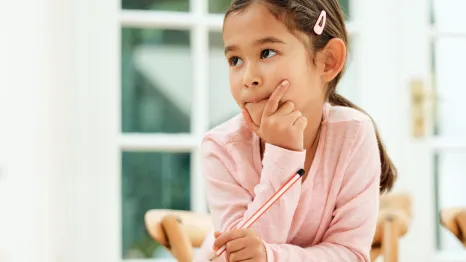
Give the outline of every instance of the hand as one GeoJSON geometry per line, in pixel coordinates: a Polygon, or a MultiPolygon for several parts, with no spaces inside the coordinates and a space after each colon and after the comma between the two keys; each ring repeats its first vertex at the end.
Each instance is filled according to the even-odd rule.
{"type": "Polygon", "coordinates": [[[246,122],[251,129],[266,142],[287,149],[297,151],[303,151],[303,145],[304,131],[307,125],[307,120],[300,111],[295,110],[294,104],[290,101],[288,101],[278,108],[280,100],[288,88],[289,84],[285,79],[274,91],[267,102],[263,111],[260,126],[257,126],[253,121],[248,111],[244,108],[242,109],[242,113],[246,122]]]}
{"type": "Polygon", "coordinates": [[[243,261],[252,262],[266,262],[267,260],[266,252],[264,244],[261,239],[254,230],[250,229],[236,229],[223,233],[217,232],[216,231],[214,235],[216,239],[214,243],[214,250],[218,249],[225,245],[226,245],[226,249],[225,253],[229,262],[243,261]]]}

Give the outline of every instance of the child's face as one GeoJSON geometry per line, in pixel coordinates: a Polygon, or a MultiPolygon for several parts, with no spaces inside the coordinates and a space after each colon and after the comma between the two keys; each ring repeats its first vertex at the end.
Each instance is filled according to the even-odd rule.
{"type": "Polygon", "coordinates": [[[233,96],[239,106],[247,109],[256,125],[260,125],[260,121],[264,107],[268,99],[278,85],[284,80],[289,80],[290,86],[282,99],[281,104],[287,101],[293,102],[296,109],[301,111],[303,115],[309,117],[320,112],[325,98],[324,84],[320,76],[320,67],[313,64],[311,55],[301,40],[291,33],[285,25],[274,17],[263,4],[253,4],[243,12],[230,14],[227,18],[224,25],[223,38],[225,44],[226,56],[230,64],[230,88],[233,96]]]}

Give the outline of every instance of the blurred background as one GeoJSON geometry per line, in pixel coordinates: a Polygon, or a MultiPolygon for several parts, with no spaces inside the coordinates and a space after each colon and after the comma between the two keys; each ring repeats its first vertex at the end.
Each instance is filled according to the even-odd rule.
{"type": "MultiPolygon", "coordinates": [[[[230,0],[28,0],[24,1],[4,1],[0,13],[0,262],[32,261],[172,261],[166,251],[151,240],[144,226],[144,213],[150,209],[165,208],[207,212],[200,162],[199,142],[207,130],[240,112],[229,94],[227,61],[224,57],[221,33],[223,14],[230,0]]],[[[413,220],[409,232],[400,242],[401,261],[466,261],[466,251],[450,233],[439,225],[439,210],[446,207],[466,206],[466,136],[464,64],[466,60],[466,0],[341,0],[351,41],[346,73],[338,91],[368,111],[375,120],[390,153],[400,172],[395,192],[408,192],[413,198],[413,220]]]]}

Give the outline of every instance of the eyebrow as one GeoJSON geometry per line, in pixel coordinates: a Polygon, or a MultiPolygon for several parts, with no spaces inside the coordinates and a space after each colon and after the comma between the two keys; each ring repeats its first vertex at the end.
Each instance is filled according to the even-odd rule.
{"type": "MultiPolygon", "coordinates": [[[[268,36],[263,38],[262,38],[255,41],[254,44],[255,45],[274,44],[284,44],[286,43],[278,38],[272,36],[268,36]]],[[[238,47],[234,45],[230,45],[232,46],[226,46],[225,49],[225,54],[231,51],[238,49],[238,47]]]]}

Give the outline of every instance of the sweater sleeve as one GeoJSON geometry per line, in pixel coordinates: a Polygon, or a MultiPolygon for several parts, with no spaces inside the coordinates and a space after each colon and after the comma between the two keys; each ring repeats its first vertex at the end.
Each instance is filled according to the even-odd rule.
{"type": "Polygon", "coordinates": [[[370,262],[370,250],[373,237],[375,233],[379,206],[379,186],[381,170],[381,165],[378,147],[374,129],[371,121],[364,121],[361,125],[353,147],[352,156],[345,172],[332,220],[328,229],[324,235],[323,240],[320,244],[311,247],[303,248],[288,244],[267,243],[264,239],[268,262],[302,261],[311,262],[356,261],[370,262]]]}
{"type": "MultiPolygon", "coordinates": [[[[300,152],[287,150],[267,143],[262,163],[263,167],[259,182],[254,188],[254,196],[243,185],[241,180],[256,174],[238,174],[243,168],[238,168],[239,165],[252,164],[249,160],[241,156],[241,151],[234,154],[229,153],[228,145],[224,145],[206,136],[203,141],[202,147],[203,153],[202,166],[206,184],[206,190],[208,204],[216,231],[225,232],[237,228],[257,211],[291,176],[304,166],[305,151],[300,152]]],[[[286,243],[293,216],[301,193],[301,184],[299,180],[250,227],[256,230],[263,240],[275,244],[282,244],[286,243]]],[[[222,261],[224,256],[220,256],[216,261],[222,261]]]]}

